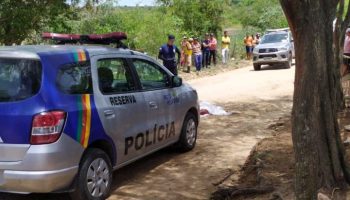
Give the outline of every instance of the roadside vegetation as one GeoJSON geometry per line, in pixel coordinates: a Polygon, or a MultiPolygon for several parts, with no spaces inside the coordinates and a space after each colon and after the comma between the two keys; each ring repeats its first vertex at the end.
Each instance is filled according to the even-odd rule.
{"type": "Polygon", "coordinates": [[[229,30],[232,37],[231,53],[234,58],[241,58],[244,54],[244,49],[242,41],[246,33],[264,32],[266,28],[278,28],[288,26],[278,0],[213,0],[209,1],[191,0],[158,0],[155,7],[120,7],[117,0],[73,0],[67,1],[63,0],[55,1],[46,0],[40,1],[29,1],[23,0],[15,1],[5,0],[0,2],[0,22],[4,25],[0,27],[0,44],[10,45],[15,44],[37,44],[43,43],[40,36],[42,32],[73,33],[85,34],[123,31],[127,33],[129,38],[126,42],[130,48],[146,52],[151,55],[156,55],[161,44],[165,42],[167,34],[174,34],[178,39],[178,43],[183,35],[192,36],[202,36],[207,32],[213,32],[221,39],[222,30],[229,30]]]}

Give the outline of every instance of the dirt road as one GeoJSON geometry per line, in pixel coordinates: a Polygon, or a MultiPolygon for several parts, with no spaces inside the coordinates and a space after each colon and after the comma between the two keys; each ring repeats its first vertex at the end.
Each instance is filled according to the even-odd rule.
{"type": "Polygon", "coordinates": [[[188,82],[197,89],[201,100],[214,101],[221,103],[226,102],[256,102],[260,99],[265,100],[271,100],[285,96],[291,96],[293,91],[294,75],[294,67],[290,69],[287,69],[265,66],[262,71],[253,71],[253,67],[247,67],[228,72],[215,76],[211,76],[191,81],[188,82]]]}
{"type": "MultiPolygon", "coordinates": [[[[200,130],[196,148],[191,153],[179,154],[171,150],[163,150],[115,172],[113,192],[109,200],[131,200],[144,199],[149,200],[208,199],[216,187],[214,185],[218,183],[233,170],[237,170],[243,164],[251,149],[258,140],[272,133],[266,127],[279,118],[290,114],[292,104],[291,97],[293,89],[294,67],[290,69],[252,71],[252,66],[209,77],[189,81],[198,91],[201,100],[216,102],[229,111],[236,111],[232,116],[210,116],[201,119],[200,130]]],[[[69,199],[66,194],[24,195],[18,195],[0,194],[0,199],[5,200],[64,200],[69,199]]]]}

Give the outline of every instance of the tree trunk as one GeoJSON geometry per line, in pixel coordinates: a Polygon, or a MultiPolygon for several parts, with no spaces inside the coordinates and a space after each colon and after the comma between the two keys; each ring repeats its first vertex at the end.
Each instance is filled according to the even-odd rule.
{"type": "Polygon", "coordinates": [[[292,133],[296,162],[296,173],[295,190],[296,198],[302,200],[308,200],[317,199],[317,194],[320,190],[331,191],[336,187],[345,187],[347,178],[346,167],[343,148],[339,131],[337,120],[337,111],[339,107],[339,92],[341,89],[338,62],[339,64],[339,53],[337,56],[333,46],[333,21],[335,17],[337,5],[339,1],[321,0],[280,0],[282,6],[287,18],[294,37],[296,52],[296,63],[295,86],[292,117],[292,133]]]}

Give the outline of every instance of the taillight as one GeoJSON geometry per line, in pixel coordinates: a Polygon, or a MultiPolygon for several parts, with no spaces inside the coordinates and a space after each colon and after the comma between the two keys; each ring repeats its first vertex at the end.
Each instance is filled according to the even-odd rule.
{"type": "Polygon", "coordinates": [[[31,144],[35,145],[42,144],[47,144],[56,142],[59,138],[62,132],[66,117],[66,113],[62,111],[53,111],[49,112],[45,112],[35,115],[32,124],[31,138],[30,139],[31,144]]]}

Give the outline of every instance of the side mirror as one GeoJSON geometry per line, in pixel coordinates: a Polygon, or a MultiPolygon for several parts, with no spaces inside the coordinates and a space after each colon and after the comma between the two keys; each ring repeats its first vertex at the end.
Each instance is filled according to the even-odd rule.
{"type": "Polygon", "coordinates": [[[181,79],[179,76],[172,76],[171,81],[172,84],[170,85],[174,88],[175,87],[181,87],[183,83],[182,77],[181,79]]]}

